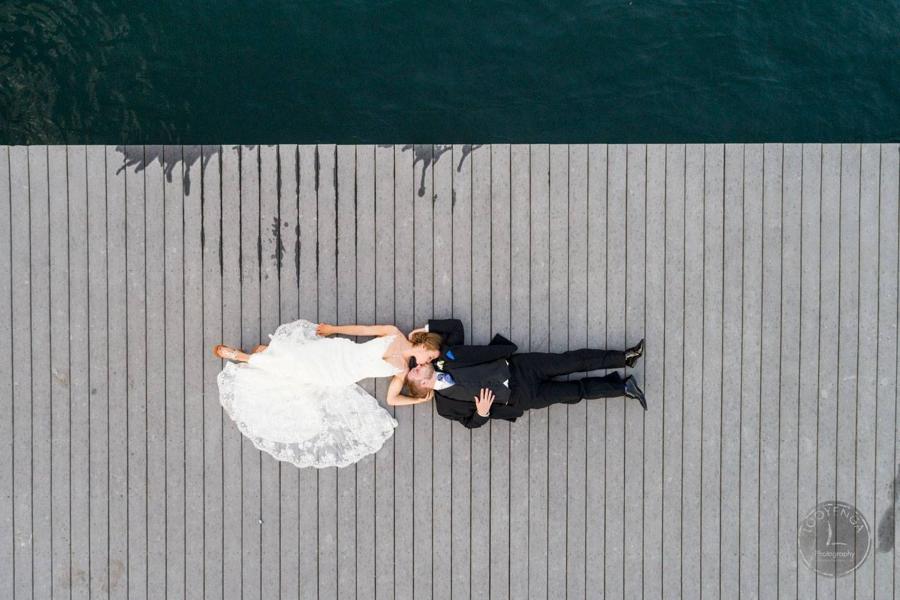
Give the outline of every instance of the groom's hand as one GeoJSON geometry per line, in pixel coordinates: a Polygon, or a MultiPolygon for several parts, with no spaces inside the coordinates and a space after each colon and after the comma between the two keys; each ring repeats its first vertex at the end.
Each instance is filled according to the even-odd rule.
{"type": "Polygon", "coordinates": [[[490,409],[495,397],[492,391],[487,388],[482,388],[480,392],[480,396],[475,396],[476,410],[479,415],[486,418],[490,416],[490,409]]]}

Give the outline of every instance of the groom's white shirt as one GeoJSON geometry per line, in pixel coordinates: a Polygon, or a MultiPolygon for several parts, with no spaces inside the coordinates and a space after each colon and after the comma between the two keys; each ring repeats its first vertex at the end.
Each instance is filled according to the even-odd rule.
{"type": "Polygon", "coordinates": [[[454,385],[439,378],[435,382],[433,388],[434,390],[438,390],[445,389],[454,385]]]}

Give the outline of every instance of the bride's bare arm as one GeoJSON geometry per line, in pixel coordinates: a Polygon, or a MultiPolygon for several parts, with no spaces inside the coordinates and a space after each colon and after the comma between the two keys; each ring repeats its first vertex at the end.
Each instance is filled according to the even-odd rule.
{"type": "Polygon", "coordinates": [[[405,380],[405,372],[395,375],[392,379],[387,392],[387,404],[394,406],[398,406],[413,405],[428,401],[431,398],[419,398],[407,396],[401,393],[405,380]]]}
{"type": "Polygon", "coordinates": [[[351,336],[371,336],[378,337],[387,335],[402,334],[396,326],[390,325],[345,325],[339,326],[321,323],[317,325],[316,333],[321,336],[327,336],[337,334],[341,334],[351,336]]]}

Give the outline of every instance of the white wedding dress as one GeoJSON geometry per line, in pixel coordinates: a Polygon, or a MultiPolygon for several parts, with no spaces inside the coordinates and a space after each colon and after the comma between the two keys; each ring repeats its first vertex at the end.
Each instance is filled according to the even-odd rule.
{"type": "Polygon", "coordinates": [[[395,336],[378,337],[361,344],[344,338],[326,338],[316,335],[316,325],[308,321],[299,320],[278,326],[265,352],[252,354],[248,363],[228,363],[217,378],[221,404],[240,430],[257,448],[298,467],[343,467],[379,450],[392,433],[398,422],[374,398],[356,383],[365,378],[394,376],[399,370],[383,360],[383,355],[395,336]]]}

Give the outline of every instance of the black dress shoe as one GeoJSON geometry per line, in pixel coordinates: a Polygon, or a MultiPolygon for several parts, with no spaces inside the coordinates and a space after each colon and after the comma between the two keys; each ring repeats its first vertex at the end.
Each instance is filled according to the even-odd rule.
{"type": "Polygon", "coordinates": [[[638,399],[645,412],[647,409],[647,405],[644,393],[637,384],[633,376],[629,376],[624,382],[625,388],[625,395],[628,397],[638,399]]]}
{"type": "Polygon", "coordinates": [[[644,339],[641,339],[640,342],[631,348],[625,350],[625,363],[628,368],[633,368],[639,358],[643,355],[644,349],[644,339]]]}

